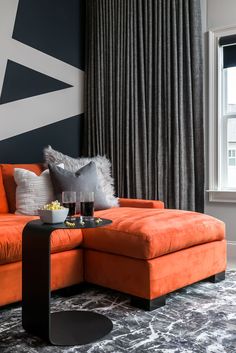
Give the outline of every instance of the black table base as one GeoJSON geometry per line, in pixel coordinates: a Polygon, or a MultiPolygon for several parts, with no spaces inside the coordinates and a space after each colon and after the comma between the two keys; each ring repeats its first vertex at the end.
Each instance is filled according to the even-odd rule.
{"type": "Polygon", "coordinates": [[[57,345],[82,345],[86,344],[91,343],[98,340],[106,335],[111,331],[113,326],[111,321],[103,315],[94,312],[86,311],[64,311],[60,312],[56,312],[51,314],[51,335],[50,340],[52,344],[57,345]]]}
{"type": "MultiPolygon", "coordinates": [[[[50,309],[51,291],[50,285],[51,281],[51,271],[50,240],[52,231],[59,229],[69,229],[64,223],[55,225],[45,224],[38,220],[28,222],[23,231],[22,250],[22,325],[25,330],[42,338],[54,345],[81,345],[91,343],[100,339],[109,333],[113,327],[112,321],[103,315],[94,312],[86,311],[66,311],[51,313],[50,309]]],[[[102,219],[101,223],[92,222],[83,226],[76,220],[76,226],[72,229],[93,228],[110,224],[110,220],[102,219]]]]}

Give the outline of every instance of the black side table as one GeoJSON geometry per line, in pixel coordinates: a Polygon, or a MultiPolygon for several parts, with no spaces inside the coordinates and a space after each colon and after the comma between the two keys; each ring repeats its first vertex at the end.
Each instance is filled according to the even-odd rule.
{"type": "Polygon", "coordinates": [[[107,225],[113,222],[104,218],[100,223],[95,223],[96,217],[93,221],[87,222],[82,226],[77,218],[75,227],[67,227],[64,223],[56,224],[44,224],[39,220],[35,220],[28,223],[23,230],[22,251],[22,325],[25,330],[46,340],[55,345],[81,345],[93,342],[100,339],[111,331],[113,327],[112,321],[103,315],[94,312],[86,311],[66,311],[51,313],[50,308],[51,291],[50,284],[51,270],[50,243],[51,233],[57,229],[74,229],[93,228],[107,225]]]}

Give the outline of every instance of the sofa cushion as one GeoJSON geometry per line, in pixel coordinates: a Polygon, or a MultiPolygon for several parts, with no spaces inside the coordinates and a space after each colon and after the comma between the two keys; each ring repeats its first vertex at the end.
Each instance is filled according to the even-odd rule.
{"type": "MultiPolygon", "coordinates": [[[[21,260],[22,256],[22,232],[24,227],[26,223],[34,219],[39,218],[35,216],[27,216],[11,214],[0,214],[0,264],[4,264],[21,260]]],[[[57,230],[52,233],[51,240],[51,252],[56,253],[76,248],[82,243],[82,234],[81,230],[69,230],[57,230]]]]}
{"type": "MultiPolygon", "coordinates": [[[[17,185],[16,192],[16,212],[14,212],[18,214],[33,215],[38,215],[38,210],[42,208],[45,205],[50,203],[55,200],[55,196],[53,190],[50,174],[48,169],[44,170],[40,175],[38,175],[31,171],[21,168],[14,168],[14,178],[17,185]]],[[[64,168],[63,164],[58,165],[62,168],[64,168]]]]}
{"type": "Polygon", "coordinates": [[[44,155],[46,163],[51,163],[56,164],[63,163],[66,170],[73,172],[77,172],[81,168],[86,165],[91,161],[95,163],[97,172],[98,182],[99,187],[101,191],[103,191],[106,196],[106,201],[109,207],[115,207],[119,206],[118,198],[114,196],[115,191],[114,188],[114,180],[111,174],[111,163],[109,159],[104,156],[89,157],[77,158],[73,158],[53,149],[50,145],[44,149],[44,155]]]}
{"type": "Polygon", "coordinates": [[[94,206],[95,210],[100,210],[110,208],[110,206],[106,199],[106,195],[99,185],[96,168],[96,164],[91,161],[86,165],[82,167],[78,170],[76,172],[72,172],[61,168],[53,163],[48,165],[53,186],[57,201],[58,199],[61,203],[61,196],[63,191],[68,190],[72,190],[76,191],[77,207],[78,213],[80,209],[80,192],[89,191],[94,191],[94,206]]]}
{"type": "Polygon", "coordinates": [[[3,182],[5,189],[9,210],[12,213],[14,213],[16,209],[16,184],[14,178],[14,168],[21,168],[29,170],[39,175],[42,173],[43,169],[44,169],[42,164],[2,164],[0,165],[2,173],[3,181],[3,182]]]}
{"type": "Polygon", "coordinates": [[[163,209],[164,207],[165,206],[163,201],[157,200],[136,199],[132,198],[119,198],[119,201],[120,207],[145,208],[154,208],[163,209]]]}
{"type": "Polygon", "coordinates": [[[0,167],[0,213],[7,213],[9,211],[8,206],[7,199],[4,186],[3,181],[1,169],[0,167]]]}
{"type": "Polygon", "coordinates": [[[121,207],[95,212],[96,216],[107,218],[114,220],[112,224],[103,228],[87,229],[83,229],[83,247],[100,251],[142,259],[151,259],[170,253],[197,245],[223,239],[225,230],[224,223],[210,216],[203,214],[194,212],[175,210],[162,209],[140,208],[121,207]]]}

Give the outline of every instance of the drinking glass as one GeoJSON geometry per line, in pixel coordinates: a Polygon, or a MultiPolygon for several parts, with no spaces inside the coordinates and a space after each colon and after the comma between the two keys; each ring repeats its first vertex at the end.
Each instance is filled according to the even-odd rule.
{"type": "Polygon", "coordinates": [[[76,206],[76,191],[63,191],[62,194],[62,202],[63,206],[69,209],[68,215],[67,218],[68,221],[73,221],[75,220],[76,206]]]}
{"type": "Polygon", "coordinates": [[[94,215],[94,192],[90,191],[86,191],[84,192],[80,192],[80,214],[82,219],[88,221],[90,221],[94,219],[93,217],[94,215]]]}

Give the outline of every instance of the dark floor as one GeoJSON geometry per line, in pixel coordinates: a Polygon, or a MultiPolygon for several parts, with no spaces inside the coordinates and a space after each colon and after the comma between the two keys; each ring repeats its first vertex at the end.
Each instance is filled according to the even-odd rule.
{"type": "Polygon", "coordinates": [[[128,352],[147,353],[151,352],[170,353],[236,353],[236,271],[228,271],[226,280],[217,284],[206,282],[201,282],[178,291],[168,296],[167,305],[152,312],[142,311],[130,306],[129,297],[116,292],[95,287],[86,288],[81,294],[68,297],[53,297],[51,308],[55,311],[72,309],[93,310],[106,315],[113,321],[114,327],[112,332],[101,341],[90,345],[70,347],[55,347],[46,345],[42,340],[27,334],[21,326],[21,309],[20,305],[5,308],[0,311],[0,353],[13,353],[18,352],[22,353],[49,352],[65,353],[82,352],[95,353],[108,352],[119,353],[128,352]]]}

